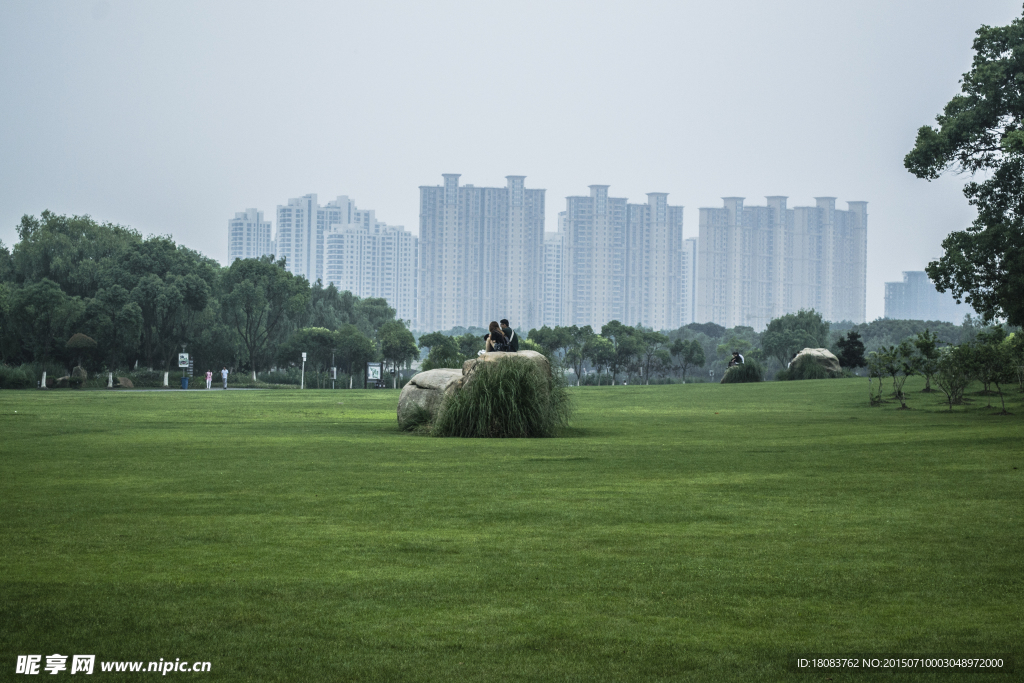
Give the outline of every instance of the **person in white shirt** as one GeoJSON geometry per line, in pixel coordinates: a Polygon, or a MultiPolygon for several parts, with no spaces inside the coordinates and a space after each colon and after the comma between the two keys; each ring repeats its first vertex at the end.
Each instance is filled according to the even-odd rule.
{"type": "Polygon", "coordinates": [[[222,368],[221,374],[223,381],[223,387],[226,391],[228,380],[228,369],[225,367],[222,368]]]}

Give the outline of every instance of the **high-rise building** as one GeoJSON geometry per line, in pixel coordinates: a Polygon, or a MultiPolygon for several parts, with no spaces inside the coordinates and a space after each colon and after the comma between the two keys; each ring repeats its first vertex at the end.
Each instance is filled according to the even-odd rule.
{"type": "Polygon", "coordinates": [[[538,325],[542,315],[542,268],[544,232],[544,190],[524,188],[524,176],[507,176],[505,188],[459,186],[459,174],[443,174],[444,186],[420,186],[419,328],[425,330],[445,330],[453,327],[486,326],[489,321],[508,318],[514,328],[527,330],[538,325]]]}
{"type": "Polygon", "coordinates": [[[415,330],[416,324],[416,303],[418,267],[418,239],[400,226],[390,226],[376,220],[374,211],[357,209],[354,202],[343,195],[322,209],[329,223],[324,235],[323,282],[363,298],[373,297],[386,299],[391,307],[396,309],[398,318],[407,321],[415,330]]]}
{"type": "Polygon", "coordinates": [[[277,233],[276,238],[277,256],[285,258],[287,271],[306,278],[311,283],[323,278],[321,268],[323,244],[323,226],[317,215],[320,211],[316,194],[309,194],[299,198],[289,199],[287,205],[277,205],[277,233]]]}
{"type": "Polygon", "coordinates": [[[647,204],[629,204],[626,198],[609,197],[607,185],[590,185],[590,196],[568,197],[564,221],[562,321],[566,325],[591,325],[595,330],[611,320],[658,329],[673,329],[680,325],[683,207],[668,205],[666,193],[649,193],[647,204]]]}
{"type": "Polygon", "coordinates": [[[242,212],[237,212],[234,218],[229,220],[228,225],[229,255],[229,264],[237,259],[256,258],[272,253],[271,222],[265,221],[263,213],[254,208],[250,208],[242,212]]]}
{"type": "Polygon", "coordinates": [[[744,206],[742,197],[725,197],[723,208],[700,208],[697,268],[697,322],[713,322],[728,327],[742,325],[762,329],[774,318],[803,309],[814,309],[827,320],[864,322],[866,298],[866,202],[848,202],[848,211],[836,210],[833,197],[818,197],[814,207],[786,208],[786,197],[768,197],[767,206],[744,206]]]}
{"type": "Polygon", "coordinates": [[[966,303],[957,304],[951,292],[940,293],[924,271],[904,271],[902,282],[885,282],[885,318],[894,319],[937,321],[961,323],[966,315],[973,313],[973,309],[966,303]]]}
{"type": "Polygon", "coordinates": [[[680,301],[680,326],[696,322],[696,315],[697,265],[697,238],[685,238],[683,244],[680,272],[680,288],[681,292],[680,301]]]}
{"type": "Polygon", "coordinates": [[[333,283],[338,289],[350,291],[357,296],[383,298],[396,310],[399,318],[416,324],[417,238],[399,226],[389,226],[376,220],[374,210],[359,210],[349,197],[341,196],[323,206],[318,205],[317,194],[309,194],[277,207],[278,228],[275,240],[270,240],[270,222],[262,222],[262,213],[250,208],[229,222],[232,260],[235,256],[236,235],[243,236],[248,223],[261,223],[264,227],[262,253],[272,253],[283,259],[287,270],[313,283],[319,280],[325,285],[333,283]]]}
{"type": "MultiPolygon", "coordinates": [[[[543,312],[539,325],[553,327],[560,325],[562,318],[562,282],[563,250],[562,246],[563,234],[560,230],[554,233],[545,233],[543,251],[543,275],[542,292],[543,312]]],[[[563,223],[564,211],[559,216],[559,226],[563,223]]]]}

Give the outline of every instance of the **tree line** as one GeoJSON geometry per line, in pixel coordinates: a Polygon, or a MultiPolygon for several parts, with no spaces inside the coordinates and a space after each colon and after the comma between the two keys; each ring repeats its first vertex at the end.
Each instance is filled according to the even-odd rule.
{"type": "Polygon", "coordinates": [[[0,242],[0,364],[11,366],[30,364],[117,371],[141,367],[166,371],[177,367],[177,355],[183,349],[198,361],[197,371],[223,367],[256,375],[273,367],[288,368],[301,363],[300,353],[309,345],[311,373],[326,374],[324,349],[334,356],[325,360],[347,374],[358,373],[365,362],[380,361],[392,369],[407,365],[420,355],[413,335],[383,298],[361,298],[286,271],[283,260],[268,258],[237,260],[227,267],[162,235],[143,238],[137,231],[84,216],[67,216],[44,212],[38,217],[24,216],[17,228],[19,241],[10,251],[0,242]]]}
{"type": "MultiPolygon", "coordinates": [[[[18,227],[19,242],[10,251],[0,243],[0,366],[19,366],[52,367],[51,375],[78,366],[90,371],[126,371],[136,367],[167,371],[177,368],[177,355],[183,349],[198,361],[197,372],[223,367],[248,373],[254,380],[272,368],[290,370],[298,366],[305,351],[308,385],[327,386],[329,367],[337,367],[341,375],[361,376],[366,362],[380,361],[391,378],[420,358],[424,369],[459,366],[484,348],[483,327],[414,335],[383,298],[361,298],[292,274],[271,257],[238,260],[226,267],[161,235],[144,238],[131,228],[97,222],[86,216],[63,216],[45,212],[38,217],[25,216],[18,227]]],[[[529,330],[520,347],[543,352],[568,381],[578,384],[670,382],[719,379],[734,351],[761,365],[767,378],[780,374],[800,348],[831,348],[847,371],[870,366],[869,359],[886,356],[890,370],[898,358],[903,370],[929,367],[938,348],[969,345],[993,328],[970,316],[960,325],[934,321],[880,320],[862,324],[826,322],[816,311],[802,311],[775,319],[761,333],[743,325],[728,329],[714,323],[694,323],[667,332],[611,321],[597,330],[589,326],[555,326],[529,330]]]]}

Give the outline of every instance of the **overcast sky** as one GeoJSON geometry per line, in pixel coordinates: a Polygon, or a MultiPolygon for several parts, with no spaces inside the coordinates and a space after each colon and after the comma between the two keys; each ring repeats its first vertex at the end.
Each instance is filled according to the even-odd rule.
{"type": "Polygon", "coordinates": [[[981,24],[1005,25],[1022,13],[1022,0],[700,0],[605,2],[451,2],[259,2],[7,1],[0,4],[0,239],[10,248],[20,216],[49,210],[132,226],[144,234],[163,234],[224,262],[227,257],[227,221],[236,211],[255,206],[273,220],[276,205],[313,191],[325,202],[344,193],[388,223],[418,231],[418,186],[441,184],[441,173],[462,173],[462,183],[502,187],[505,175],[527,175],[527,187],[547,189],[546,230],[553,231],[566,196],[585,194],[589,184],[609,184],[611,193],[640,203],[650,191],[668,192],[670,203],[685,205],[685,236],[697,235],[699,207],[720,206],[722,196],[746,196],[748,204],[763,204],[765,195],[787,195],[791,206],[812,204],[815,195],[868,201],[868,320],[883,315],[884,284],[940,255],[943,236],[973,220],[956,176],[929,183],[906,173],[902,163],[920,125],[928,124],[954,94],[971,63],[973,34],[981,24]]]}

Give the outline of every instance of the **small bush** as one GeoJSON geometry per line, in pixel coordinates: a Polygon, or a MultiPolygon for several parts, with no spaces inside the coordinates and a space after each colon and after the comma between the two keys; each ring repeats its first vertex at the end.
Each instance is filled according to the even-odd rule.
{"type": "Polygon", "coordinates": [[[36,381],[26,373],[23,369],[0,364],[0,389],[24,389],[34,387],[36,381]]]}
{"type": "Polygon", "coordinates": [[[738,383],[759,382],[763,381],[764,373],[764,369],[756,360],[748,359],[743,363],[728,369],[720,383],[738,383]]]}
{"type": "MultiPolygon", "coordinates": [[[[301,381],[301,373],[299,369],[295,368],[288,368],[288,369],[259,373],[257,376],[260,381],[270,384],[281,385],[300,385],[301,381]]],[[[215,372],[215,381],[220,379],[219,374],[215,372]]]]}
{"type": "Polygon", "coordinates": [[[568,391],[533,362],[520,358],[508,357],[496,362],[481,363],[477,366],[468,385],[445,398],[431,433],[436,436],[508,438],[553,437],[568,424],[571,412],[571,399],[568,391]]]}
{"type": "Polygon", "coordinates": [[[405,419],[399,426],[403,431],[425,431],[429,432],[432,415],[430,411],[421,406],[414,406],[405,419]]]}

